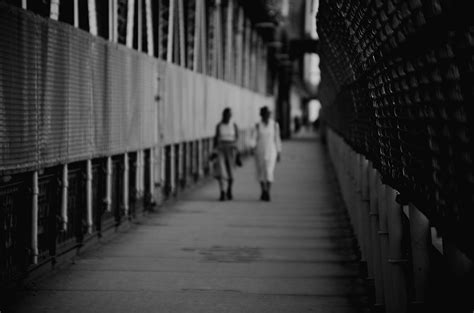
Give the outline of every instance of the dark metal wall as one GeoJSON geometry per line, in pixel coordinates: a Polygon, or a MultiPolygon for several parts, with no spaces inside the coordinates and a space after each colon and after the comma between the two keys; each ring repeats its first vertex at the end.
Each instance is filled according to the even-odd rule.
{"type": "Polygon", "coordinates": [[[408,0],[368,1],[325,0],[321,2],[318,18],[318,31],[320,35],[322,79],[320,90],[324,118],[330,127],[342,136],[353,149],[367,157],[380,172],[384,182],[400,192],[402,201],[414,203],[446,237],[470,256],[474,258],[474,210],[473,122],[474,40],[474,19],[467,13],[470,1],[431,0],[427,1],[408,0]]]}

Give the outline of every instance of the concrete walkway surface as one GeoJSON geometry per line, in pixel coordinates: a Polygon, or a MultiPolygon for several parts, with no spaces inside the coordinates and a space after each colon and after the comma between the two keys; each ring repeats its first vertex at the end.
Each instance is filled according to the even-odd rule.
{"type": "Polygon", "coordinates": [[[67,312],[71,313],[108,312],[118,313],[143,312],[193,312],[286,313],[319,312],[324,313],[367,312],[367,299],[364,281],[360,277],[359,265],[354,246],[354,239],[328,158],[324,149],[316,139],[305,138],[284,143],[283,161],[278,165],[271,203],[259,202],[259,187],[255,179],[253,160],[249,159],[243,168],[237,171],[234,195],[235,201],[219,202],[217,182],[207,183],[185,193],[181,200],[163,207],[136,226],[105,243],[85,252],[72,263],[36,282],[22,291],[16,304],[1,313],[67,312]]]}

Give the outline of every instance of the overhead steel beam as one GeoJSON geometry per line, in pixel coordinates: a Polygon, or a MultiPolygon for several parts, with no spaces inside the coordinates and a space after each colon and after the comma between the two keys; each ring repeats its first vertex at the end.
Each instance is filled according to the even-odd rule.
{"type": "Polygon", "coordinates": [[[245,18],[245,65],[244,70],[245,68],[244,77],[244,87],[249,87],[250,85],[250,73],[251,69],[250,65],[251,61],[251,53],[252,35],[251,24],[250,20],[246,17],[245,18]]]}
{"type": "Polygon", "coordinates": [[[74,18],[73,23],[74,27],[78,28],[79,26],[79,0],[73,0],[73,16],[74,18]]]}
{"type": "Polygon", "coordinates": [[[221,79],[224,78],[224,42],[223,37],[222,12],[222,5],[220,0],[216,0],[216,12],[215,16],[216,34],[216,54],[217,52],[216,59],[216,69],[217,71],[216,76],[221,79]]]}
{"type": "Polygon", "coordinates": [[[153,20],[152,13],[151,0],[145,0],[146,18],[146,25],[147,45],[147,51],[148,55],[153,56],[154,54],[154,45],[153,24],[153,20]]]}
{"type": "Polygon", "coordinates": [[[137,50],[139,51],[143,51],[143,0],[138,0],[137,11],[137,50]]]}
{"type": "Polygon", "coordinates": [[[207,42],[206,46],[208,50],[207,51],[208,55],[207,74],[211,76],[216,76],[216,40],[215,35],[216,37],[215,30],[215,0],[207,0],[205,8],[207,13],[206,15],[207,33],[207,42]]]}
{"type": "Polygon", "coordinates": [[[127,11],[126,32],[126,46],[130,48],[134,47],[133,46],[134,25],[135,5],[135,0],[128,0],[127,7],[127,11]]]}
{"type": "Polygon", "coordinates": [[[189,0],[185,2],[185,17],[186,23],[185,27],[186,33],[186,67],[194,71],[195,69],[195,61],[197,52],[197,48],[196,46],[198,30],[197,17],[196,11],[197,9],[197,0],[189,0]]]}
{"type": "Polygon", "coordinates": [[[199,0],[200,20],[200,31],[201,31],[199,40],[201,49],[201,72],[205,74],[207,73],[208,65],[208,44],[207,46],[208,35],[206,25],[206,21],[207,17],[206,12],[205,0],[199,0]]]}
{"type": "Polygon", "coordinates": [[[158,17],[159,15],[158,22],[158,43],[157,41],[158,49],[158,54],[159,58],[166,60],[168,59],[169,38],[170,10],[170,4],[171,0],[159,0],[158,5],[158,17]]]}
{"type": "Polygon", "coordinates": [[[112,42],[118,42],[118,0],[110,0],[113,4],[109,7],[111,23],[111,29],[110,27],[111,32],[111,36],[112,42]]]}
{"type": "Polygon", "coordinates": [[[113,41],[113,4],[114,0],[108,0],[108,23],[109,21],[108,29],[109,33],[108,35],[108,39],[111,41],[113,41]]]}
{"type": "Polygon", "coordinates": [[[50,19],[54,20],[58,20],[59,16],[59,9],[60,1],[58,0],[51,0],[50,7],[50,19]]]}
{"type": "Polygon", "coordinates": [[[195,0],[194,2],[195,8],[194,6],[195,20],[194,18],[193,50],[192,59],[193,57],[192,64],[192,70],[194,71],[198,71],[198,61],[201,54],[200,53],[200,46],[201,24],[201,1],[197,0],[195,0]]]}
{"type": "Polygon", "coordinates": [[[225,64],[225,79],[228,81],[233,81],[234,75],[232,69],[233,59],[233,55],[232,51],[234,47],[234,34],[233,29],[234,5],[233,0],[228,0],[227,9],[226,41],[225,64]]]}
{"type": "Polygon", "coordinates": [[[168,23],[168,30],[166,60],[171,63],[173,59],[173,53],[174,29],[174,25],[175,5],[175,0],[169,0],[169,4],[168,23]]]}
{"type": "Polygon", "coordinates": [[[183,0],[175,0],[178,2],[177,5],[177,9],[176,11],[177,15],[177,19],[176,23],[178,27],[177,32],[177,36],[180,40],[177,40],[178,48],[178,55],[179,59],[178,64],[184,67],[186,66],[186,41],[185,34],[184,15],[185,11],[184,9],[183,0]]]}
{"type": "MultiPolygon", "coordinates": [[[[97,36],[98,35],[97,16],[96,4],[96,0],[88,0],[88,7],[89,27],[89,32],[93,35],[97,36]]],[[[58,3],[59,5],[59,0],[56,0],[58,3]]],[[[53,2],[55,0],[52,0],[52,4],[53,2]]]]}
{"type": "Polygon", "coordinates": [[[236,53],[236,75],[235,82],[240,85],[242,85],[243,79],[243,71],[244,39],[244,26],[243,9],[238,5],[238,12],[236,24],[236,53]]]}

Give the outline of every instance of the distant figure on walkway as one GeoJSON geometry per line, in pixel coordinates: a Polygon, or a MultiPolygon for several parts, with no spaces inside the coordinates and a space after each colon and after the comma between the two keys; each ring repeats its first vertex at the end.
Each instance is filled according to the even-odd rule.
{"type": "Polygon", "coordinates": [[[270,193],[271,185],[274,180],[274,171],[276,163],[280,161],[281,155],[281,142],[279,126],[277,122],[270,118],[271,113],[267,106],[260,108],[260,113],[261,121],[256,126],[256,139],[255,156],[258,179],[261,185],[261,200],[266,201],[271,201],[270,193]]]}
{"type": "Polygon", "coordinates": [[[232,113],[230,108],[224,108],[222,115],[222,120],[217,125],[214,140],[214,155],[216,164],[215,171],[215,178],[219,181],[220,193],[219,201],[232,200],[233,198],[232,190],[233,180],[233,173],[238,153],[237,151],[238,129],[237,125],[231,121],[232,113]]]}

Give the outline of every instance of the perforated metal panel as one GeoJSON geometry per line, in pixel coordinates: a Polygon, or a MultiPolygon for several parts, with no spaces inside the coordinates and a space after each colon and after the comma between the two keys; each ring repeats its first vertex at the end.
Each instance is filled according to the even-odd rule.
{"type": "Polygon", "coordinates": [[[467,253],[473,256],[474,197],[471,191],[474,187],[473,158],[474,134],[473,130],[474,112],[472,108],[474,38],[473,19],[466,11],[470,1],[368,1],[362,6],[348,0],[336,1],[325,0],[321,2],[318,20],[321,50],[322,83],[320,90],[324,118],[335,131],[342,135],[354,150],[367,156],[381,173],[385,182],[401,192],[402,196],[422,210],[443,233],[444,237],[454,242],[467,253]]]}
{"type": "Polygon", "coordinates": [[[215,124],[219,121],[222,109],[230,105],[234,110],[235,121],[242,127],[251,127],[257,118],[257,108],[271,99],[220,80],[202,75],[181,67],[158,60],[120,45],[116,45],[65,24],[42,18],[2,3],[0,7],[0,122],[0,172],[18,172],[97,157],[105,156],[157,146],[162,136],[166,143],[175,143],[213,136],[215,124]]]}
{"type": "Polygon", "coordinates": [[[37,67],[39,62],[36,52],[36,48],[39,43],[35,20],[31,14],[26,18],[20,19],[18,11],[7,6],[0,4],[0,53],[0,134],[1,138],[0,145],[0,162],[2,169],[15,169],[35,166],[38,162],[37,113],[37,67]]]}
{"type": "Polygon", "coordinates": [[[0,172],[12,172],[44,167],[99,156],[113,154],[158,145],[157,120],[156,90],[155,83],[157,66],[155,60],[143,54],[112,44],[65,24],[42,18],[0,3],[0,110],[0,172]]]}

